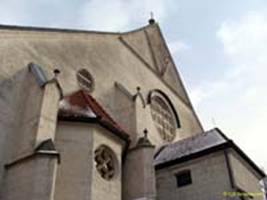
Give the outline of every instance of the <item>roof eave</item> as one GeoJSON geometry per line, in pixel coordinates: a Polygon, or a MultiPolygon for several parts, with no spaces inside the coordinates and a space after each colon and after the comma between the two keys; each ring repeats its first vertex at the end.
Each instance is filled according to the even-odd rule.
{"type": "Polygon", "coordinates": [[[231,148],[237,152],[262,178],[266,177],[266,174],[249,158],[233,141],[228,139],[227,142],[212,147],[201,151],[184,156],[176,159],[161,163],[155,165],[155,169],[158,170],[168,167],[185,162],[191,160],[202,157],[203,156],[223,150],[231,148]]]}
{"type": "Polygon", "coordinates": [[[176,159],[161,163],[155,165],[155,169],[158,170],[168,167],[178,164],[194,159],[210,154],[227,148],[229,147],[229,143],[228,142],[215,146],[211,147],[204,150],[200,151],[184,156],[181,157],[176,159]]]}
{"type": "Polygon", "coordinates": [[[74,122],[91,123],[98,124],[112,133],[114,133],[114,135],[118,137],[127,143],[129,143],[130,142],[128,134],[116,128],[111,124],[105,121],[101,120],[101,117],[94,117],[96,118],[82,116],[64,115],[58,115],[58,119],[59,121],[74,122]]]}

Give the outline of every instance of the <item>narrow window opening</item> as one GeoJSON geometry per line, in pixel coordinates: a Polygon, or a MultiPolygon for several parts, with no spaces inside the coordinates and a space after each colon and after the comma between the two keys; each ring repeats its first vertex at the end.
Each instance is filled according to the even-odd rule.
{"type": "Polygon", "coordinates": [[[185,170],[187,171],[183,171],[176,174],[177,187],[181,187],[192,184],[192,181],[191,174],[190,170],[185,170]]]}
{"type": "Polygon", "coordinates": [[[92,92],[94,89],[94,80],[91,74],[85,69],[80,69],[77,73],[77,78],[79,86],[83,89],[89,92],[92,92]]]}

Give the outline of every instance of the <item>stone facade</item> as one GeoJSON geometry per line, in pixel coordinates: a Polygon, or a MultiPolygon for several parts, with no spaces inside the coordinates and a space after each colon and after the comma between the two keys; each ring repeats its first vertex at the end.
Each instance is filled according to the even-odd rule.
{"type": "Polygon", "coordinates": [[[231,187],[224,154],[223,152],[213,153],[213,154],[190,161],[177,165],[162,169],[157,171],[157,178],[158,200],[172,200],[179,199],[188,200],[186,199],[197,200],[201,199],[210,200],[217,200],[224,199],[223,192],[228,191],[232,191],[231,187]],[[192,179],[192,184],[182,187],[177,187],[176,178],[175,174],[185,170],[190,170],[192,179]]]}
{"type": "Polygon", "coordinates": [[[93,161],[93,151],[92,147],[93,141],[93,130],[88,129],[88,125],[84,124],[65,122],[60,122],[57,128],[56,145],[58,150],[61,154],[60,164],[58,167],[55,192],[55,199],[64,199],[68,200],[73,199],[81,199],[85,197],[90,200],[91,193],[93,161]]]}
{"type": "Polygon", "coordinates": [[[157,182],[158,200],[172,200],[176,199],[191,200],[197,200],[202,199],[209,200],[232,199],[241,199],[236,193],[240,188],[244,192],[251,193],[254,199],[263,199],[263,195],[260,183],[261,177],[235,152],[231,150],[226,152],[222,151],[217,152],[176,165],[159,170],[157,170],[157,182]],[[190,170],[192,179],[192,183],[183,187],[177,187],[176,174],[185,170],[190,170]],[[228,156],[230,161],[229,169],[228,169],[226,156],[228,156]],[[229,174],[229,170],[233,172],[233,177],[229,174]],[[232,178],[234,182],[234,186],[230,183],[232,178]]]}
{"type": "MultiPolygon", "coordinates": [[[[72,200],[76,199],[93,200],[109,199],[115,200],[191,199],[209,199],[229,189],[229,178],[227,174],[225,156],[222,152],[217,153],[178,165],[155,171],[154,158],[166,147],[183,139],[194,137],[202,133],[203,129],[191,103],[176,67],[157,23],[152,23],[142,28],[124,33],[112,33],[26,27],[0,26],[0,177],[0,200],[72,200]],[[181,169],[192,169],[193,184],[189,187],[178,190],[175,186],[174,174],[181,169]],[[215,183],[207,177],[208,174],[218,178],[215,183]],[[76,73],[85,71],[87,76],[76,73]]],[[[245,164],[232,153],[229,159],[233,167],[233,175],[238,185],[246,190],[257,189],[256,183],[259,178],[252,175],[245,164]],[[252,180],[250,184],[244,184],[246,179],[252,180]]]]}
{"type": "MultiPolygon", "coordinates": [[[[233,151],[229,151],[228,153],[230,164],[232,170],[234,183],[236,187],[237,187],[246,192],[257,193],[259,194],[262,193],[262,188],[260,184],[260,180],[262,179],[246,162],[237,153],[233,151]]],[[[264,194],[262,195],[255,195],[254,199],[258,200],[262,200],[264,196],[264,194]]]]}
{"type": "MultiPolygon", "coordinates": [[[[0,51],[3,52],[0,56],[1,74],[0,80],[7,79],[15,74],[21,69],[26,68],[29,63],[33,62],[43,67],[48,77],[52,77],[54,68],[58,68],[61,72],[58,78],[65,95],[69,94],[79,89],[77,82],[76,75],[77,71],[82,68],[86,69],[93,75],[95,82],[95,89],[92,94],[123,127],[131,130],[125,122],[125,115],[127,115],[128,105],[121,101],[120,95],[116,95],[116,82],[124,86],[131,95],[135,95],[137,86],[141,86],[141,92],[145,99],[150,91],[154,89],[158,89],[164,92],[171,100],[179,116],[182,125],[178,132],[176,140],[202,132],[201,125],[198,120],[183,88],[182,83],[178,83],[182,80],[176,80],[177,84],[169,77],[173,76],[173,80],[179,78],[178,74],[174,65],[171,60],[166,73],[162,77],[158,72],[153,61],[156,55],[153,54],[151,48],[158,47],[160,51],[168,51],[157,24],[154,24],[138,30],[123,34],[69,31],[53,31],[38,29],[22,29],[0,28],[0,39],[5,42],[0,44],[0,51]]],[[[157,134],[149,135],[155,144],[158,141],[157,134]]],[[[149,121],[142,120],[145,126],[150,125],[149,121]]],[[[147,108],[146,115],[150,116],[150,110],[147,108]]],[[[142,132],[142,130],[132,130],[135,132],[142,132]]]]}

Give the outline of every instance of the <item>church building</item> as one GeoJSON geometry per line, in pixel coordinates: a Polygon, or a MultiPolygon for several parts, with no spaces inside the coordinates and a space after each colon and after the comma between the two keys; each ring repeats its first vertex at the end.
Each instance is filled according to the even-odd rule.
{"type": "Polygon", "coordinates": [[[265,176],[264,172],[230,139],[222,131],[217,128],[208,131],[204,130],[189,98],[158,24],[151,18],[147,26],[124,33],[48,28],[0,25],[0,183],[0,200],[179,200],[263,199],[264,194],[260,182],[265,176]]]}

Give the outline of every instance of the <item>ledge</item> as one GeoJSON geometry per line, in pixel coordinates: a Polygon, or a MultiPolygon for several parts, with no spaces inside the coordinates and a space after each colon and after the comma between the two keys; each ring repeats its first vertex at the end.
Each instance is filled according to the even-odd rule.
{"type": "Polygon", "coordinates": [[[56,157],[58,160],[58,164],[60,164],[60,155],[58,151],[50,150],[37,150],[39,151],[35,151],[26,155],[20,157],[11,161],[4,165],[4,168],[7,169],[8,169],[18,164],[20,164],[34,158],[34,157],[41,156],[56,157]]]}

